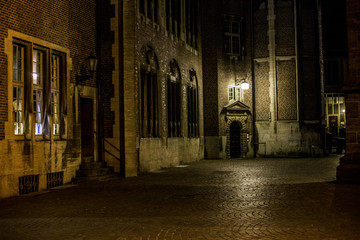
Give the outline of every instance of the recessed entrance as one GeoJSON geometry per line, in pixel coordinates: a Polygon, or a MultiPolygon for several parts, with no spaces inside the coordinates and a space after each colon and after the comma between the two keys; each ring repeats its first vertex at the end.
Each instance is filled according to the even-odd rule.
{"type": "Polygon", "coordinates": [[[81,110],[80,108],[81,114],[81,143],[82,159],[95,156],[94,155],[94,136],[93,115],[93,99],[83,98],[81,98],[81,110]]]}
{"type": "Polygon", "coordinates": [[[241,141],[240,134],[241,127],[240,124],[236,121],[235,121],[231,123],[230,128],[230,156],[231,158],[235,158],[240,157],[241,153],[241,144],[240,139],[241,141]]]}

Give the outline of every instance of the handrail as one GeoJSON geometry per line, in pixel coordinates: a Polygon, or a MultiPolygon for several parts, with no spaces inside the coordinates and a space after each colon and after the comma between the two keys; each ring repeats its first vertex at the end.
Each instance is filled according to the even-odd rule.
{"type": "MultiPolygon", "coordinates": [[[[105,149],[105,143],[104,145],[105,141],[107,143],[120,154],[120,150],[110,142],[103,137],[102,140],[103,141],[102,148],[102,152],[106,152],[107,153],[119,161],[120,161],[120,157],[118,157],[111,152],[109,150],[105,149]]],[[[95,131],[94,130],[95,135],[96,133],[98,137],[99,137],[98,133],[95,131]]]]}

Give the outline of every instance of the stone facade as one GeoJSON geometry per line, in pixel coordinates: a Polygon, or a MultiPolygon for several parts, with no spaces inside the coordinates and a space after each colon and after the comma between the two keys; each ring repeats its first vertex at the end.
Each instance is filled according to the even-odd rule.
{"type": "Polygon", "coordinates": [[[204,113],[205,139],[205,157],[210,158],[228,158],[229,141],[227,139],[227,123],[222,113],[224,107],[231,102],[231,94],[228,89],[235,84],[238,79],[243,79],[249,83],[249,89],[241,91],[240,101],[249,107],[250,112],[247,124],[246,153],[241,153],[242,157],[261,156],[307,156],[322,155],[321,120],[321,105],[319,61],[318,55],[317,6],[313,1],[298,0],[262,1],[219,1],[209,2],[203,1],[203,38],[203,57],[204,75],[204,106],[212,106],[208,109],[209,115],[204,113]],[[241,23],[240,38],[240,45],[241,51],[236,54],[230,54],[226,48],[226,28],[224,24],[229,19],[235,19],[241,23]],[[211,112],[217,108],[216,116],[211,112]]]}
{"type": "MultiPolygon", "coordinates": [[[[195,161],[203,158],[202,95],[202,78],[201,47],[199,39],[196,50],[185,41],[186,32],[185,23],[181,24],[180,37],[171,33],[166,29],[165,1],[157,1],[159,11],[156,19],[141,10],[141,1],[132,1],[128,0],[121,5],[119,1],[110,1],[115,9],[115,14],[111,21],[111,29],[114,33],[114,39],[112,55],[115,63],[112,80],[114,88],[114,95],[111,99],[111,109],[116,114],[113,126],[113,136],[106,139],[121,149],[123,162],[118,170],[126,176],[134,176],[139,171],[153,171],[162,168],[177,165],[181,162],[195,161]],[[154,137],[142,137],[142,117],[141,72],[149,70],[156,71],[157,82],[158,114],[157,126],[158,135],[154,137]],[[169,97],[167,93],[168,86],[167,81],[170,75],[170,63],[173,59],[179,64],[180,76],[180,95],[181,133],[179,137],[173,138],[168,136],[168,110],[167,103],[169,97]],[[196,86],[198,91],[199,133],[198,137],[192,137],[188,135],[188,109],[187,86],[196,86]],[[191,82],[190,70],[195,70],[197,78],[197,83],[191,82]],[[151,48],[154,63],[149,64],[147,52],[151,48]]],[[[111,155],[106,155],[106,161],[117,168],[118,164],[111,155]]],[[[180,5],[185,7],[185,1],[180,5]]]]}

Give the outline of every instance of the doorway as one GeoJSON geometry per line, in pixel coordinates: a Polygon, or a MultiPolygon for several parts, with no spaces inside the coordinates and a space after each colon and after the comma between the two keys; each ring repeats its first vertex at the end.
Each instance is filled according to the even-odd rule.
{"type": "Polygon", "coordinates": [[[329,116],[329,131],[332,135],[333,137],[338,136],[338,116],[329,116]]]}
{"type": "Polygon", "coordinates": [[[240,134],[241,127],[239,123],[237,121],[233,121],[230,126],[230,157],[232,158],[236,158],[240,157],[241,153],[241,149],[240,134]]]}
{"type": "Polygon", "coordinates": [[[94,155],[94,134],[93,113],[93,99],[85,98],[81,98],[80,116],[81,118],[81,145],[82,159],[86,158],[87,157],[93,157],[94,155]]]}

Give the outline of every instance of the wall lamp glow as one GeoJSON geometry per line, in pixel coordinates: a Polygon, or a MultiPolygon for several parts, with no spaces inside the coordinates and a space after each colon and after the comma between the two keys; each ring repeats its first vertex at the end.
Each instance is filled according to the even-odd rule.
{"type": "Polygon", "coordinates": [[[80,74],[76,74],[76,85],[77,85],[81,82],[85,81],[91,78],[93,78],[93,76],[96,71],[98,61],[91,51],[89,58],[88,56],[85,60],[85,65],[83,64],[81,65],[80,70],[80,74]],[[87,69],[90,74],[90,75],[85,73],[87,69]]]}
{"type": "Polygon", "coordinates": [[[238,86],[239,84],[241,88],[242,89],[246,90],[249,89],[249,83],[244,79],[236,79],[236,84],[234,84],[238,86]]]}

